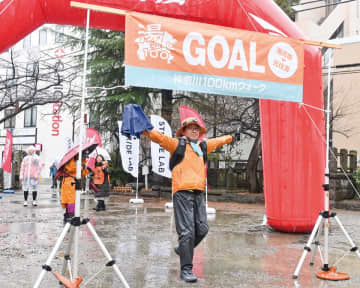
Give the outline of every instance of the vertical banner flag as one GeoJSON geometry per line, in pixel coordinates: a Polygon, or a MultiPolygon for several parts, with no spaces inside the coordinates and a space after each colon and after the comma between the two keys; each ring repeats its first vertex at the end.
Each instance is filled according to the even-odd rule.
{"type": "MultiPolygon", "coordinates": [[[[189,107],[188,106],[180,105],[179,109],[180,113],[180,122],[182,123],[186,118],[191,117],[197,118],[201,126],[206,127],[205,124],[205,123],[200,115],[196,111],[189,107]]],[[[207,134],[203,134],[199,139],[200,141],[207,136],[205,135],[207,134]]]]}
{"type": "Polygon", "coordinates": [[[102,142],[101,137],[97,130],[92,128],[87,128],[86,131],[86,138],[85,142],[88,143],[99,143],[98,146],[98,147],[102,147],[102,142]]]}
{"type": "Polygon", "coordinates": [[[4,145],[3,158],[3,162],[2,166],[3,170],[9,173],[11,173],[12,152],[13,138],[11,133],[9,129],[8,129],[6,133],[5,146],[4,145]]]}
{"type": "Polygon", "coordinates": [[[295,39],[269,35],[261,33],[213,25],[133,12],[126,14],[125,53],[125,85],[187,91],[253,98],[302,102],[303,86],[304,53],[303,42],[295,39]]]}
{"type": "MultiPolygon", "coordinates": [[[[85,143],[99,143],[98,146],[99,147],[103,146],[102,145],[101,137],[97,130],[92,128],[87,128],[86,131],[86,136],[85,143]]],[[[86,164],[86,166],[92,169],[93,170],[95,166],[95,159],[97,154],[95,149],[89,156],[89,158],[86,164]]]]}
{"type": "MultiPolygon", "coordinates": [[[[154,142],[151,142],[151,151],[152,167],[152,171],[159,175],[169,178],[171,178],[171,172],[169,166],[170,157],[170,153],[158,144],[154,142]]],[[[166,120],[161,117],[157,115],[151,115],[151,123],[156,130],[167,136],[172,137],[171,127],[166,120]]]]}
{"type": "Polygon", "coordinates": [[[122,121],[118,121],[119,128],[120,150],[120,154],[121,156],[123,169],[128,173],[130,173],[133,177],[137,178],[138,177],[139,155],[139,140],[138,138],[134,136],[130,136],[130,140],[127,136],[122,135],[121,132],[122,121]]]}

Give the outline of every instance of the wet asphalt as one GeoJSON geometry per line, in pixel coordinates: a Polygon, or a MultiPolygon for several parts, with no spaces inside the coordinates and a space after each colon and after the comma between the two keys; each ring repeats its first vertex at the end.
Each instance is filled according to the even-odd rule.
{"type": "MultiPolygon", "coordinates": [[[[312,254],[308,253],[299,275],[298,280],[294,282],[292,276],[310,234],[291,234],[276,232],[261,225],[264,214],[264,205],[258,204],[223,203],[209,203],[210,207],[216,208],[216,215],[209,215],[210,230],[208,235],[195,251],[193,272],[198,276],[198,282],[193,284],[184,283],[179,277],[180,270],[178,257],[172,250],[178,244],[172,209],[165,209],[165,199],[155,198],[144,198],[145,204],[129,204],[129,196],[124,196],[119,193],[111,195],[107,201],[107,210],[99,212],[93,210],[96,204],[92,194],[81,194],[81,216],[87,217],[105,246],[114,259],[130,287],[306,287],[360,287],[360,260],[356,254],[349,251],[350,246],[345,236],[335,221],[331,222],[329,242],[329,265],[336,263],[337,270],[350,274],[350,280],[342,281],[326,281],[317,279],[316,274],[322,266],[321,258],[317,252],[314,266],[308,265],[312,254]]],[[[23,198],[21,190],[11,194],[1,194],[0,205],[0,288],[32,287],[63,229],[63,210],[60,205],[58,192],[47,185],[40,185],[38,207],[33,207],[30,200],[28,207],[23,207],[23,198]]],[[[123,287],[114,270],[104,265],[108,262],[87,226],[82,225],[80,229],[79,246],[79,276],[84,278],[83,283],[105,267],[86,287],[98,288],[103,287],[123,287]]],[[[360,212],[334,209],[345,228],[356,244],[360,245],[360,212]]],[[[52,271],[61,272],[64,259],[64,251],[69,242],[68,232],[51,265],[52,271]]],[[[57,279],[48,271],[39,286],[48,288],[59,287],[57,279]]],[[[322,236],[320,248],[324,249],[322,236]]]]}

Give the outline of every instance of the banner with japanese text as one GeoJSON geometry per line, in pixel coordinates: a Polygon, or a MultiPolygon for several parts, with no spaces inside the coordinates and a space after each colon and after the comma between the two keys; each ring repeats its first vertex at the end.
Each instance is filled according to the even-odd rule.
{"type": "Polygon", "coordinates": [[[130,136],[130,139],[126,136],[121,134],[121,131],[122,121],[118,121],[119,130],[120,150],[120,157],[121,155],[123,169],[128,173],[130,173],[133,177],[138,178],[139,155],[139,140],[138,138],[134,136],[130,136]]]}
{"type": "MultiPolygon", "coordinates": [[[[171,172],[169,166],[170,157],[170,153],[158,144],[152,141],[151,144],[152,171],[159,175],[164,177],[171,178],[171,172]]],[[[171,137],[172,133],[171,128],[167,121],[160,116],[156,115],[151,115],[150,119],[151,123],[154,127],[154,129],[158,131],[167,136],[171,137]]]]}
{"type": "Polygon", "coordinates": [[[304,52],[303,43],[299,40],[232,28],[157,16],[132,12],[126,15],[125,52],[125,84],[131,86],[149,87],[163,89],[177,90],[255,98],[298,102],[302,102],[303,86],[304,52]]]}

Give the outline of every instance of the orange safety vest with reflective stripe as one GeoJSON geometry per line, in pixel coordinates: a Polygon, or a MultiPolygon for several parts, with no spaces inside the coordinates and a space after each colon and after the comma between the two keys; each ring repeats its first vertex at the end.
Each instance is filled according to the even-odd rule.
{"type": "MultiPolygon", "coordinates": [[[[172,169],[172,186],[173,194],[180,190],[199,190],[204,191],[205,187],[205,165],[202,157],[195,153],[189,143],[187,143],[183,160],[172,169]]],[[[165,149],[170,152],[171,156],[177,148],[179,141],[177,138],[171,138],[153,129],[149,132],[145,131],[142,133],[153,141],[157,143],[165,149]]],[[[220,137],[206,140],[207,146],[207,154],[222,146],[231,142],[232,142],[232,136],[228,135],[220,137]]]]}

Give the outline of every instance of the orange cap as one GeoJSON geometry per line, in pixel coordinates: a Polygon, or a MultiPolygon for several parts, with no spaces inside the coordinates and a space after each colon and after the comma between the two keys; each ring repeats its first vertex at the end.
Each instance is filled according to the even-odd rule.
{"type": "Polygon", "coordinates": [[[196,125],[200,128],[200,132],[199,136],[200,136],[206,132],[206,131],[205,127],[202,127],[199,122],[197,118],[193,117],[189,117],[185,119],[184,119],[181,125],[181,126],[176,133],[176,137],[177,135],[179,137],[183,135],[184,128],[191,124],[195,124],[196,125]]]}

